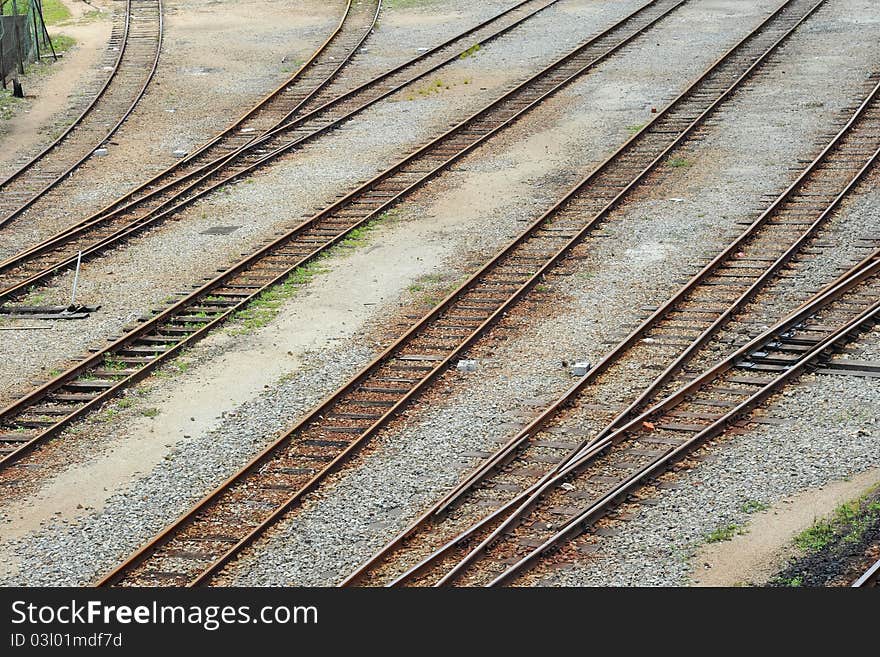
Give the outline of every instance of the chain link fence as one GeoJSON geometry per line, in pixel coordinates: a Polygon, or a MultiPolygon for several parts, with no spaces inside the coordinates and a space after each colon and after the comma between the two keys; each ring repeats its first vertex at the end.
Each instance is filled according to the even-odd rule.
{"type": "Polygon", "coordinates": [[[23,73],[27,64],[38,60],[45,54],[55,55],[43,18],[41,0],[0,0],[2,7],[0,14],[0,81],[5,89],[8,78],[17,79],[17,76],[23,73]]]}

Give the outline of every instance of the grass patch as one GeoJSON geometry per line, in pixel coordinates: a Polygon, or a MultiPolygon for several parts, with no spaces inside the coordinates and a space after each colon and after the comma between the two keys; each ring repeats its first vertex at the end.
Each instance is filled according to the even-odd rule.
{"type": "Polygon", "coordinates": [[[716,529],[708,534],[706,540],[707,543],[715,543],[732,540],[733,537],[742,533],[740,526],[736,524],[730,524],[726,526],[716,529]]]}
{"type": "Polygon", "coordinates": [[[76,44],[76,40],[72,37],[62,34],[57,34],[52,36],[51,37],[51,42],[56,54],[67,51],[76,44]]]}
{"type": "Polygon", "coordinates": [[[159,410],[154,407],[149,407],[151,408],[146,408],[141,411],[141,414],[146,417],[152,418],[157,416],[159,414],[159,410]]]}
{"type": "Polygon", "coordinates": [[[42,0],[43,16],[46,25],[53,25],[71,19],[71,14],[68,8],[59,0],[42,0]]]}
{"type": "Polygon", "coordinates": [[[17,105],[23,100],[12,96],[11,84],[8,90],[0,90],[0,120],[9,120],[15,115],[17,105]]]}
{"type": "Polygon", "coordinates": [[[263,292],[243,309],[237,312],[231,319],[238,324],[228,330],[231,335],[241,335],[266,326],[279,314],[282,304],[295,295],[300,287],[308,283],[317,275],[329,271],[322,263],[327,259],[336,255],[343,249],[353,249],[361,246],[367,241],[369,234],[382,224],[397,218],[398,210],[389,210],[363,225],[349,232],[345,238],[336,246],[329,249],[305,265],[297,268],[282,282],[263,292]]]}
{"type": "Polygon", "coordinates": [[[805,552],[817,552],[827,547],[834,541],[838,540],[844,543],[857,543],[861,540],[864,533],[880,516],[880,500],[865,504],[863,498],[840,505],[830,518],[815,521],[813,525],[796,536],[794,541],[796,546],[805,552]]]}
{"type": "Polygon", "coordinates": [[[669,160],[669,165],[673,168],[686,168],[691,166],[692,162],[685,158],[673,158],[669,160]]]}
{"type": "Polygon", "coordinates": [[[309,282],[319,273],[323,273],[328,270],[321,266],[317,260],[295,269],[286,280],[263,292],[244,309],[234,315],[233,319],[239,322],[239,326],[231,330],[231,334],[243,334],[264,327],[276,317],[283,303],[294,296],[299,287],[309,282]]]}
{"type": "Polygon", "coordinates": [[[462,60],[467,59],[475,55],[480,51],[482,45],[478,44],[475,44],[460,54],[458,58],[462,60]]]}
{"type": "Polygon", "coordinates": [[[634,135],[644,128],[646,124],[638,124],[632,125],[626,127],[627,132],[631,135],[634,135]]]}
{"type": "Polygon", "coordinates": [[[23,302],[24,305],[32,305],[36,306],[44,304],[47,299],[47,295],[45,291],[37,288],[31,288],[28,293],[23,302]]]}
{"type": "Polygon", "coordinates": [[[448,83],[442,79],[439,78],[431,82],[416,88],[414,94],[410,94],[407,99],[410,101],[415,100],[417,96],[422,97],[428,97],[434,94],[439,94],[444,90],[448,90],[452,88],[453,84],[448,83]]]}
{"type": "Polygon", "coordinates": [[[756,500],[746,500],[740,507],[741,512],[750,514],[767,510],[769,508],[769,504],[756,500]]]}

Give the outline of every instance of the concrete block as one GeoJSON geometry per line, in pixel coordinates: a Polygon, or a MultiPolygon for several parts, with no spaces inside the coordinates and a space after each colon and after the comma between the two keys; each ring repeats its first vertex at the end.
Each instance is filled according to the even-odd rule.
{"type": "Polygon", "coordinates": [[[461,372],[475,372],[477,368],[477,360],[469,360],[463,359],[458,361],[457,366],[457,370],[461,372]]]}
{"type": "Polygon", "coordinates": [[[570,371],[573,376],[582,377],[588,373],[592,367],[591,363],[584,361],[580,361],[573,364],[570,371]]]}

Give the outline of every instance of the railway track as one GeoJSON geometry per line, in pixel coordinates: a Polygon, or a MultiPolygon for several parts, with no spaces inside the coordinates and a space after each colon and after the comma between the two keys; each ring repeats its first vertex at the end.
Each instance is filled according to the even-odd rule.
{"type": "MultiPolygon", "coordinates": [[[[875,168],[880,152],[880,88],[874,76],[865,100],[819,155],[783,193],[725,249],[600,360],[592,370],[422,516],[345,580],[345,586],[438,581],[437,572],[462,556],[478,537],[483,538],[531,493],[590,444],[604,438],[644,409],[666,387],[683,385],[685,381],[675,381],[676,373],[688,377],[698,351],[732,324],[752,333],[763,318],[751,323],[745,308],[774,280],[791,275],[790,268],[811,256],[805,248],[818,242],[838,205],[875,168]],[[622,393],[615,387],[644,371],[663,371],[648,384],[635,382],[631,386],[635,393],[622,393]],[[591,404],[591,400],[602,400],[601,405],[591,404]]],[[[864,243],[867,251],[880,245],[877,239],[864,243]]],[[[709,362],[717,360],[718,352],[713,350],[709,362]]]]}
{"type": "Polygon", "coordinates": [[[581,183],[558,204],[413,327],[389,349],[244,467],[99,583],[103,585],[162,584],[195,585],[207,583],[220,569],[295,505],[324,478],[347,460],[365,441],[392,418],[524,294],[584,236],[637,183],[754,71],[821,3],[787,2],[738,46],[730,51],[637,135],[581,183]]]}
{"type": "Polygon", "coordinates": [[[880,559],[872,565],[852,584],[852,588],[870,588],[880,586],[880,559]]]}
{"type": "Polygon", "coordinates": [[[116,27],[111,34],[110,47],[119,49],[111,73],[90,104],[54,142],[0,183],[0,227],[6,224],[30,206],[50,189],[66,178],[100,146],[109,140],[131,113],[142,97],[157,68],[163,38],[163,9],[161,0],[127,0],[124,21],[120,29],[116,27]]]}
{"type": "Polygon", "coordinates": [[[516,510],[432,584],[501,585],[520,577],[541,558],[582,533],[610,509],[665,470],[699,444],[722,433],[732,422],[741,419],[804,372],[832,356],[834,351],[877,323],[880,307],[880,249],[844,275],[838,283],[686,385],[603,438],[592,441],[550,479],[538,487],[516,510]]]}
{"type": "MultiPolygon", "coordinates": [[[[562,87],[628,43],[688,0],[654,0],[581,46],[401,162],[253,254],[240,261],[132,331],[0,412],[0,467],[6,467],[52,435],[150,373],[154,369],[234,315],[256,297],[344,239],[347,234],[374,219],[419,186],[562,87]]],[[[654,129],[666,140],[669,127],[665,124],[654,129]]],[[[775,16],[788,24],[787,11],[775,16]]],[[[646,157],[632,149],[633,157],[646,157]]],[[[672,122],[682,118],[666,116],[672,122]]]]}
{"type": "Polygon", "coordinates": [[[94,215],[19,253],[0,263],[0,303],[7,301],[56,275],[59,271],[75,265],[80,253],[86,262],[110,248],[118,246],[147,229],[155,227],[205,195],[269,164],[285,153],[335,129],[372,105],[457,59],[476,44],[485,44],[500,37],[559,0],[526,0],[469,29],[399,66],[340,95],[336,95],[329,82],[366,37],[376,19],[379,3],[359,2],[354,16],[346,15],[339,29],[346,32],[330,42],[304,70],[313,71],[312,78],[330,73],[307,94],[284,87],[264,101],[225,132],[184,161],[133,190],[94,215]]]}

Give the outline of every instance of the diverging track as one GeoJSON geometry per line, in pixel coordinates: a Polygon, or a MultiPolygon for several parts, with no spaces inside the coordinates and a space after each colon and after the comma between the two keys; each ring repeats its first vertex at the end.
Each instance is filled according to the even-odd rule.
{"type": "Polygon", "coordinates": [[[833,356],[834,351],[872,327],[880,318],[880,250],[875,252],[844,275],[833,286],[692,381],[619,428],[585,446],[551,478],[540,485],[488,536],[472,537],[480,541],[432,584],[497,585],[512,582],[541,558],[591,527],[593,522],[639,487],[649,482],[694,447],[724,431],[733,422],[747,414],[806,370],[833,356]]]}
{"type": "MultiPolygon", "coordinates": [[[[773,281],[790,274],[785,267],[797,263],[806,246],[816,243],[842,199],[861,182],[880,156],[880,89],[875,78],[864,102],[825,149],[784,193],[720,254],[596,364],[589,373],[418,520],[347,579],[346,584],[435,583],[476,542],[482,540],[530,494],[589,446],[611,434],[647,406],[725,326],[734,321],[747,326],[749,303],[773,281]],[[655,380],[633,386],[642,390],[634,400],[617,399],[613,383],[631,379],[645,361],[665,369],[655,380]],[[606,427],[580,442],[559,436],[577,436],[582,428],[596,425],[606,427]],[[613,410],[616,401],[626,402],[621,413],[613,410]],[[590,403],[594,398],[603,400],[604,408],[590,403]]],[[[711,408],[700,412],[677,411],[679,430],[698,430],[703,421],[715,417],[711,408]]],[[[637,445],[624,454],[649,457],[661,453],[665,438],[659,437],[650,449],[637,445]]],[[[575,508],[582,491],[571,488],[570,502],[553,509],[557,517],[575,508]]],[[[617,477],[606,466],[597,477],[596,485],[617,483],[617,477]]],[[[722,409],[735,404],[723,400],[716,405],[722,409]]],[[[675,389],[691,378],[685,372],[675,389]]],[[[871,243],[865,241],[865,250],[872,250],[871,243]]]]}

